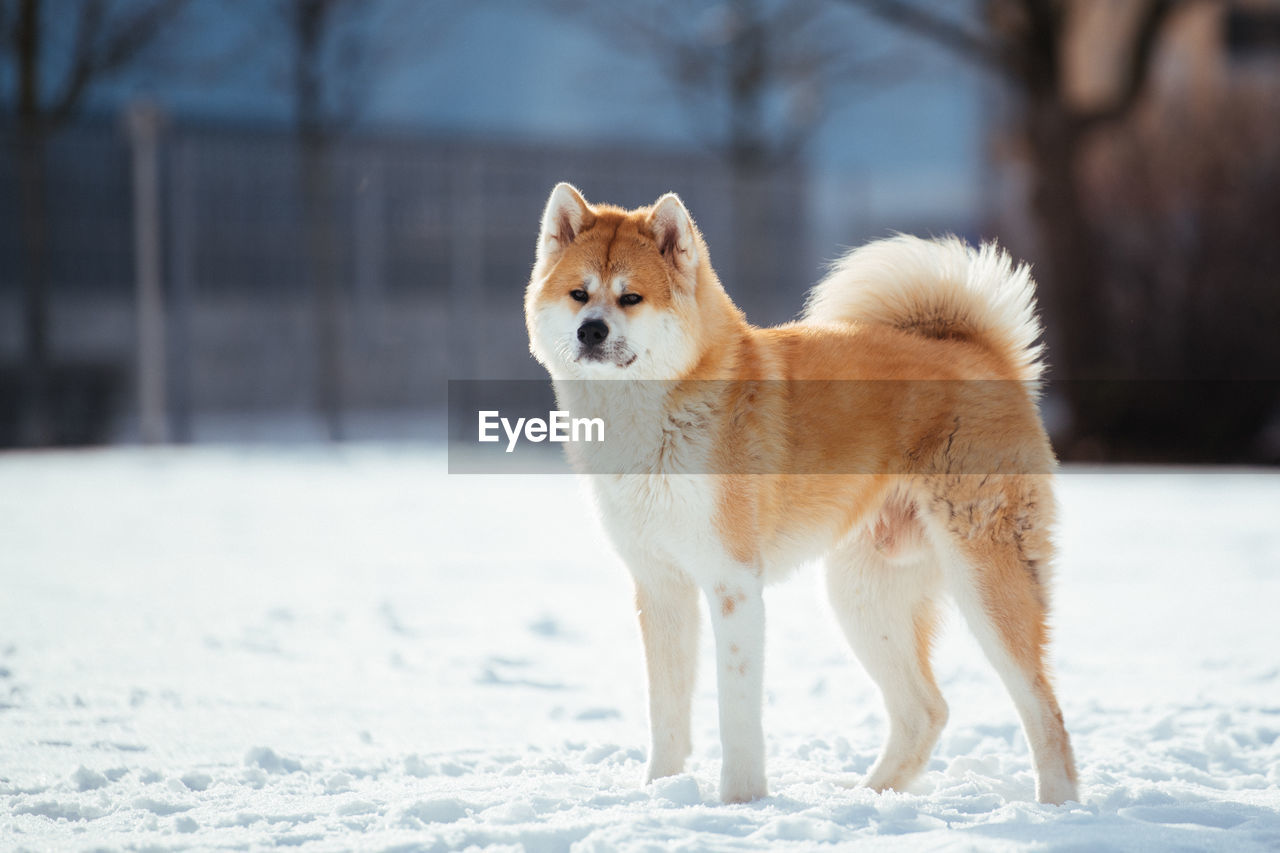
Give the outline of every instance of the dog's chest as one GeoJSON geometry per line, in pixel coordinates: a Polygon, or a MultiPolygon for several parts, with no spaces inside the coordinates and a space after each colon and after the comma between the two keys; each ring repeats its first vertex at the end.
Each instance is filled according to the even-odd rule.
{"type": "Polygon", "coordinates": [[[604,525],[619,549],[643,562],[646,556],[686,566],[693,562],[709,560],[723,552],[715,523],[720,478],[715,476],[714,407],[710,402],[696,401],[675,405],[666,397],[667,387],[660,383],[614,384],[565,387],[561,399],[577,412],[608,412],[605,443],[572,447],[569,454],[578,470],[588,475],[604,525]]]}
{"type": "Polygon", "coordinates": [[[710,560],[720,555],[723,546],[716,532],[717,478],[705,475],[624,475],[592,478],[592,486],[605,527],[619,548],[626,553],[656,557],[686,567],[691,562],[710,560]]]}

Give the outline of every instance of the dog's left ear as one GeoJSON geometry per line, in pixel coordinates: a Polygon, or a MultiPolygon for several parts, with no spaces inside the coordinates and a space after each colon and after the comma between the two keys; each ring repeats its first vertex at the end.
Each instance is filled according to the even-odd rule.
{"type": "Polygon", "coordinates": [[[676,272],[692,281],[698,265],[698,252],[692,219],[684,205],[675,193],[668,193],[660,198],[654,205],[648,219],[648,225],[664,258],[676,272]]]}

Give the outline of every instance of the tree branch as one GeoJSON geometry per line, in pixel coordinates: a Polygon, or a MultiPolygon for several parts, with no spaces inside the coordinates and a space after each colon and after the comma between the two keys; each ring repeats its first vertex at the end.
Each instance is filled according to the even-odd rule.
{"type": "Polygon", "coordinates": [[[1086,131],[1122,118],[1130,112],[1140,97],[1150,76],[1151,61],[1160,33],[1174,11],[1183,4],[1180,0],[1152,0],[1138,23],[1132,46],[1128,53],[1128,62],[1118,90],[1110,103],[1078,114],[1073,119],[1078,130],[1086,131]]]}
{"type": "Polygon", "coordinates": [[[1018,4],[1026,18],[1026,29],[1016,37],[1010,37],[1008,48],[1014,75],[1024,93],[1034,101],[1059,103],[1063,97],[1063,55],[1067,29],[1065,4],[1052,0],[1019,0],[1018,4]]]}
{"type": "Polygon", "coordinates": [[[904,0],[845,0],[875,17],[930,41],[957,55],[1007,79],[1011,73],[1000,47],[982,36],[966,29],[952,21],[904,0]]]}
{"type": "Polygon", "coordinates": [[[785,162],[793,158],[830,108],[825,102],[828,90],[870,71],[883,71],[883,56],[867,57],[849,40],[850,15],[837,15],[825,0],[797,0],[752,4],[716,3],[711,0],[647,0],[625,4],[600,4],[591,0],[544,0],[551,10],[580,22],[622,50],[651,60],[689,113],[691,130],[711,149],[720,153],[738,151],[743,157],[785,162]],[[788,114],[780,125],[770,120],[778,108],[788,109],[795,92],[812,93],[813,104],[788,114]]]}
{"type": "Polygon", "coordinates": [[[25,0],[20,5],[14,22],[12,35],[15,60],[15,104],[20,121],[26,130],[32,130],[38,122],[39,112],[39,79],[41,67],[40,8],[33,0],[25,0]]]}
{"type": "Polygon", "coordinates": [[[56,126],[69,118],[76,108],[88,85],[95,77],[110,73],[125,64],[154,40],[161,30],[189,0],[159,0],[137,12],[114,28],[115,32],[103,36],[104,22],[104,8],[102,0],[85,0],[78,23],[71,69],[58,97],[54,101],[47,113],[49,125],[56,126]]]}
{"type": "Polygon", "coordinates": [[[93,74],[93,39],[101,25],[103,9],[101,0],[86,0],[81,7],[77,25],[72,57],[72,66],[63,85],[61,93],[47,113],[49,125],[56,125],[65,120],[73,110],[93,74]]]}
{"type": "Polygon", "coordinates": [[[189,0],[158,0],[154,5],[135,14],[131,20],[123,24],[102,50],[98,64],[98,71],[105,72],[113,70],[143,50],[180,11],[189,0]]]}
{"type": "Polygon", "coordinates": [[[11,9],[8,3],[0,3],[0,45],[4,45],[11,48],[16,46],[17,32],[16,17],[12,23],[10,21],[11,9]]]}

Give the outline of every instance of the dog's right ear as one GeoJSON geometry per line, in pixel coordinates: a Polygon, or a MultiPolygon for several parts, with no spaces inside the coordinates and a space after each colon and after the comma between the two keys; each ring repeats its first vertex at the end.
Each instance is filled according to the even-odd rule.
{"type": "Polygon", "coordinates": [[[576,188],[566,182],[560,182],[554,188],[549,198],[542,218],[537,250],[537,262],[541,264],[552,262],[573,242],[580,233],[594,223],[595,218],[590,207],[576,188]]]}

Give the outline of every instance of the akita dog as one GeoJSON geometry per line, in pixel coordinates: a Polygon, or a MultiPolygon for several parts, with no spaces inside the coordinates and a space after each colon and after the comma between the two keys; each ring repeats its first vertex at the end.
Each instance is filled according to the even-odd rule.
{"type": "Polygon", "coordinates": [[[1058,803],[1078,798],[1073,753],[1045,663],[1055,460],[1034,401],[1042,368],[1030,272],[991,244],[975,250],[954,239],[929,241],[903,236],[872,243],[847,254],[812,292],[801,320],[774,328],[753,328],[730,300],[711,265],[706,245],[683,203],[672,193],[637,211],[587,203],[574,186],[556,185],[544,211],[525,307],[532,354],[551,374],[559,405],[575,415],[608,416],[608,443],[576,446],[570,454],[589,479],[608,533],[634,579],[648,673],[651,734],[649,779],[680,773],[691,750],[690,717],[702,593],[707,599],[715,639],[722,749],[721,799],[738,803],[767,795],[762,712],[764,617],[762,586],[801,562],[825,555],[831,603],[852,648],[882,691],[890,722],[887,742],[865,781],[873,790],[901,789],[922,771],[949,713],[931,672],[930,651],[939,599],[951,595],[1012,695],[1031,749],[1040,801],[1058,803]]]}

